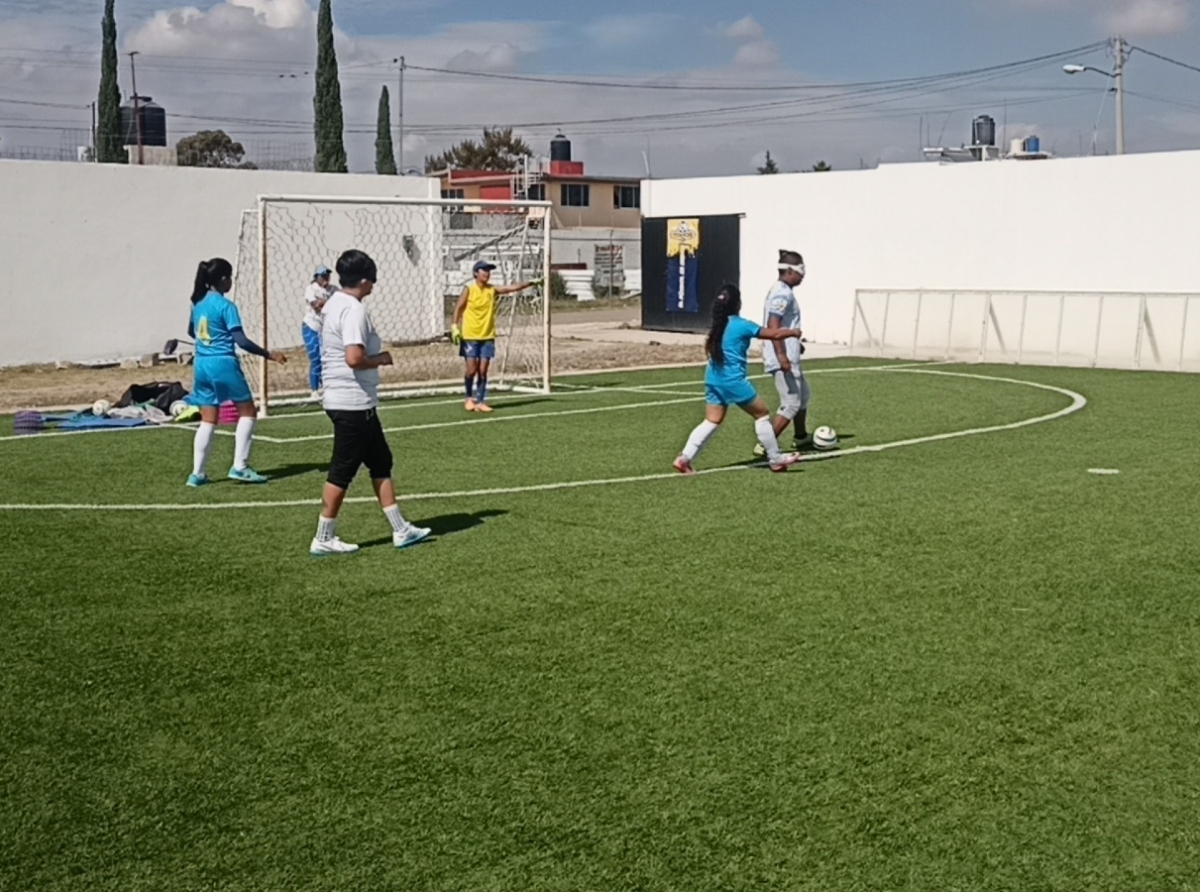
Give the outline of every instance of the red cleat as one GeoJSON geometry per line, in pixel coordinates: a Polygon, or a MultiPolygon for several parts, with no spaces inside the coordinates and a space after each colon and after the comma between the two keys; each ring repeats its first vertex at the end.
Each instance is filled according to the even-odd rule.
{"type": "Polygon", "coordinates": [[[786,472],[790,466],[801,461],[801,455],[797,453],[787,453],[781,455],[779,462],[769,464],[769,468],[773,472],[779,473],[786,472]]]}
{"type": "Polygon", "coordinates": [[[688,459],[681,455],[673,462],[674,469],[685,475],[694,475],[697,473],[688,459]]]}

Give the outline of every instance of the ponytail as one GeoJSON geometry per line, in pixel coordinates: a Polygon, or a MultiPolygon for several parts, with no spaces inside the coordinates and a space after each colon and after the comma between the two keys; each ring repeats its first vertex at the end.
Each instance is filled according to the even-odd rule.
{"type": "Polygon", "coordinates": [[[216,288],[224,278],[232,278],[233,270],[232,265],[223,258],[214,258],[207,261],[201,261],[198,266],[190,302],[194,305],[200,302],[208,293],[216,288]]]}
{"type": "Polygon", "coordinates": [[[725,358],[722,342],[729,320],[739,314],[741,307],[740,291],[736,285],[728,284],[723,287],[714,304],[712,324],[705,342],[706,353],[715,366],[724,366],[725,358]]]}

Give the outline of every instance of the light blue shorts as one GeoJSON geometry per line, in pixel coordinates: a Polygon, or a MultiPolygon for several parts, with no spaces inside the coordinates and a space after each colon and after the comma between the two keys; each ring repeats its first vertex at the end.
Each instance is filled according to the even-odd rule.
{"type": "Polygon", "coordinates": [[[236,403],[253,402],[253,396],[238,359],[234,356],[224,356],[206,357],[202,356],[196,358],[194,366],[194,382],[191,402],[195,405],[203,407],[216,407],[228,401],[236,403]]]}
{"type": "Polygon", "coordinates": [[[490,360],[495,357],[495,340],[464,340],[460,346],[460,356],[469,359],[485,359],[490,360]]]}
{"type": "Polygon", "coordinates": [[[705,398],[707,404],[725,406],[731,405],[742,406],[748,405],[756,401],[758,397],[756,389],[748,379],[743,379],[739,382],[725,383],[714,383],[706,382],[706,393],[705,398]]]}

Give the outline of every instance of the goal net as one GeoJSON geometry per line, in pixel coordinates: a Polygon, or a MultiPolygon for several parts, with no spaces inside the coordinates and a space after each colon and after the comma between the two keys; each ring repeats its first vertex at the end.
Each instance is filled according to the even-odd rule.
{"type": "MultiPolygon", "coordinates": [[[[259,199],[258,209],[243,212],[232,295],[248,336],[266,348],[287,354],[287,364],[274,364],[243,353],[243,364],[261,408],[311,402],[310,367],[304,344],[305,293],[318,267],[335,268],[338,255],[350,248],[362,249],[377,262],[379,278],[366,306],[395,365],[381,369],[381,397],[419,396],[460,391],[463,364],[449,338],[454,306],[465,285],[472,281],[472,265],[481,259],[495,265],[491,281],[495,286],[548,278],[549,213],[544,202],[282,196],[259,199]]],[[[540,286],[500,297],[496,353],[488,375],[492,389],[550,390],[548,290],[540,286]]]]}

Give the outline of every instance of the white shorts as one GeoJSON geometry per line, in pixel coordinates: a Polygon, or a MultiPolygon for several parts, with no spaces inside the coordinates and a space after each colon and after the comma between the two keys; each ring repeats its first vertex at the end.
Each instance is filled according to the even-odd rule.
{"type": "Polygon", "coordinates": [[[776,370],[772,373],[780,401],[780,406],[778,414],[788,419],[794,419],[799,412],[807,409],[811,399],[811,390],[808,382],[801,368],[795,365],[791,371],[776,370]]]}

